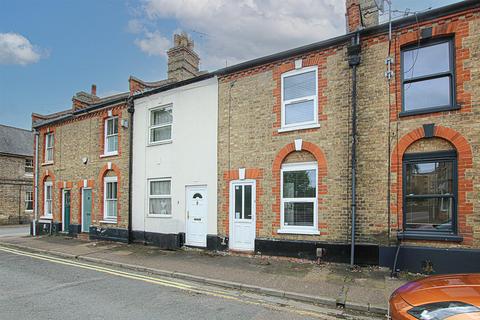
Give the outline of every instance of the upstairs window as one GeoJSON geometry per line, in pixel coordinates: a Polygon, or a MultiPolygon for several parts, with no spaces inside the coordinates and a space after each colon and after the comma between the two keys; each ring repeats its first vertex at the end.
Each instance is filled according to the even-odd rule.
{"type": "Polygon", "coordinates": [[[54,138],[54,134],[52,133],[47,133],[45,136],[45,162],[53,162],[53,154],[54,138]]]}
{"type": "Polygon", "coordinates": [[[33,160],[31,159],[25,159],[25,174],[29,174],[27,175],[33,174],[33,160]]]}
{"type": "Polygon", "coordinates": [[[403,159],[404,171],[404,184],[403,188],[404,204],[404,227],[405,231],[455,233],[456,229],[456,210],[457,170],[456,155],[455,151],[446,151],[444,152],[438,152],[414,154],[406,154],[403,159]]]}
{"type": "Polygon", "coordinates": [[[118,117],[113,117],[106,120],[105,121],[105,147],[104,154],[107,155],[113,155],[118,153],[118,117]]]}
{"type": "Polygon", "coordinates": [[[401,55],[403,106],[403,114],[407,115],[410,114],[425,113],[453,109],[455,108],[454,76],[453,41],[443,39],[421,45],[411,46],[402,50],[401,55]]]}
{"type": "Polygon", "coordinates": [[[282,129],[291,129],[306,127],[318,124],[317,73],[317,67],[310,67],[288,72],[282,75],[282,129]]]}
{"type": "Polygon", "coordinates": [[[117,177],[105,177],[104,180],[104,219],[108,221],[116,221],[117,217],[117,191],[118,193],[117,177]]]}
{"type": "Polygon", "coordinates": [[[156,143],[170,141],[172,137],[172,123],[173,119],[172,112],[172,105],[167,106],[151,110],[150,115],[149,140],[151,144],[156,143]]]}

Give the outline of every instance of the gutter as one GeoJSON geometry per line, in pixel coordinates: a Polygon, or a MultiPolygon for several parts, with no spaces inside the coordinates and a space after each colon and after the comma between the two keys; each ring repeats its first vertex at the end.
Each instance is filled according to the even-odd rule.
{"type": "Polygon", "coordinates": [[[422,22],[439,18],[443,16],[457,13],[474,8],[480,8],[480,1],[476,0],[465,0],[460,2],[445,6],[435,9],[420,13],[415,16],[410,16],[392,21],[392,27],[388,22],[336,37],[277,53],[251,60],[214,71],[217,75],[222,76],[243,70],[289,58],[309,52],[347,43],[351,38],[357,34],[364,36],[389,32],[391,26],[394,30],[414,24],[422,22]]]}
{"type": "Polygon", "coordinates": [[[134,114],[135,109],[134,106],[134,97],[129,97],[127,101],[127,110],[130,116],[129,133],[129,167],[128,171],[129,179],[129,189],[128,194],[129,198],[128,207],[128,244],[132,243],[132,203],[133,173],[133,136],[134,114]]]}
{"type": "Polygon", "coordinates": [[[360,63],[361,44],[360,43],[360,32],[357,32],[351,39],[351,44],[347,47],[349,65],[352,69],[352,87],[351,91],[352,117],[352,133],[351,156],[351,246],[350,267],[354,268],[355,260],[355,242],[356,220],[356,161],[357,125],[357,67],[360,63]]]}
{"type": "Polygon", "coordinates": [[[66,120],[67,120],[71,119],[76,117],[75,116],[90,112],[90,111],[94,111],[110,105],[114,105],[122,102],[126,102],[128,98],[124,97],[122,97],[117,99],[90,106],[86,108],[81,109],[74,111],[71,113],[55,118],[48,120],[43,121],[36,125],[32,125],[34,129],[53,124],[66,120]]]}
{"type": "Polygon", "coordinates": [[[38,158],[39,144],[39,131],[35,130],[34,132],[35,136],[35,171],[34,176],[35,174],[34,184],[35,202],[34,215],[34,219],[32,223],[32,235],[36,237],[36,226],[38,219],[38,194],[39,194],[38,190],[38,186],[39,164],[38,158]]]}
{"type": "Polygon", "coordinates": [[[197,82],[211,78],[217,75],[217,74],[216,70],[215,72],[206,73],[198,76],[181,81],[176,82],[165,85],[148,91],[146,91],[133,95],[133,99],[137,99],[152,95],[161,92],[166,91],[180,87],[197,82]]]}

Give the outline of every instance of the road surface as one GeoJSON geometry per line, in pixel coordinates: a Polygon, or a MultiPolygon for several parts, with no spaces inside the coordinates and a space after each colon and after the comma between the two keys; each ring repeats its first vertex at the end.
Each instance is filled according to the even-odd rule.
{"type": "Polygon", "coordinates": [[[328,319],[375,319],[370,316],[348,315],[342,310],[334,310],[273,297],[269,297],[188,282],[104,266],[12,249],[0,245],[0,319],[184,319],[328,319]]]}
{"type": "Polygon", "coordinates": [[[30,232],[30,225],[9,225],[5,226],[0,226],[0,237],[19,236],[25,236],[29,234],[30,232]]]}

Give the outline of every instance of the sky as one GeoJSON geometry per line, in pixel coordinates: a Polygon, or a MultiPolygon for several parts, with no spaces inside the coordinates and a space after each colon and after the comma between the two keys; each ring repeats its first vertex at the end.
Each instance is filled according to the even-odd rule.
{"type": "MultiPolygon", "coordinates": [[[[92,84],[97,84],[97,95],[102,96],[128,91],[128,79],[131,74],[146,81],[156,81],[166,78],[166,52],[171,46],[174,32],[184,31],[191,35],[201,59],[201,69],[211,71],[229,65],[340,35],[345,32],[345,9],[343,0],[108,0],[0,0],[0,124],[30,129],[32,112],[43,114],[56,112],[70,108],[72,95],[80,91],[89,92],[92,84]]],[[[460,0],[393,0],[393,9],[400,11],[417,11],[443,6],[460,0]]],[[[402,16],[398,11],[393,16],[402,16]]]]}

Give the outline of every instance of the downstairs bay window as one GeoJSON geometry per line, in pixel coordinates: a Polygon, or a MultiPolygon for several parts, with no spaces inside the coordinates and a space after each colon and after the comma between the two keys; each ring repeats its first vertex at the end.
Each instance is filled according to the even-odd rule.
{"type": "Polygon", "coordinates": [[[307,163],[291,163],[283,164],[281,172],[281,229],[277,232],[282,233],[313,234],[319,234],[318,230],[317,203],[317,163],[311,162],[307,163]]]}

